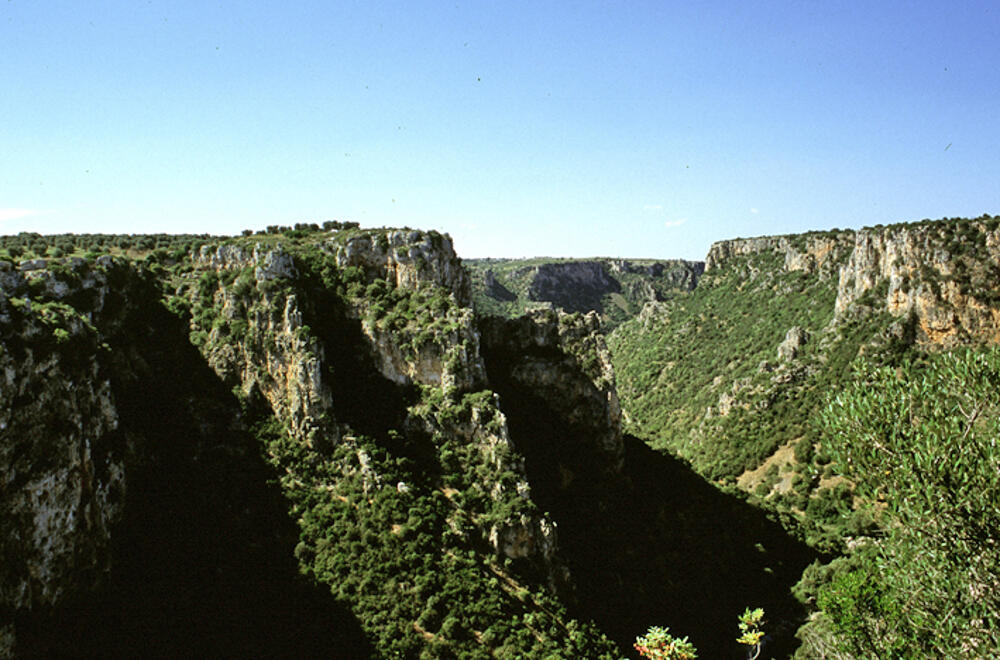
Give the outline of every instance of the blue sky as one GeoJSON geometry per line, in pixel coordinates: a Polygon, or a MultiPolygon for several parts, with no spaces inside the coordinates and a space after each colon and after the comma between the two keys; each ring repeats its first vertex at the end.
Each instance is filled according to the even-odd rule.
{"type": "Polygon", "coordinates": [[[238,232],[242,229],[332,219],[359,221],[363,226],[408,226],[448,231],[462,256],[607,256],[703,258],[711,242],[727,238],[1000,212],[1000,5],[994,2],[471,2],[78,2],[2,0],[0,15],[0,232],[238,232]]]}

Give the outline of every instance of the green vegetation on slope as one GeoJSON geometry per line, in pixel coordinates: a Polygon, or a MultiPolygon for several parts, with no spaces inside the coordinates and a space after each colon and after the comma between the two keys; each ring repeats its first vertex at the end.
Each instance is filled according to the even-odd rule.
{"type": "Polygon", "coordinates": [[[894,226],[856,236],[853,232],[832,232],[719,243],[716,261],[691,292],[674,296],[619,327],[609,336],[627,428],[654,446],[685,458],[704,476],[723,485],[739,485],[806,524],[801,533],[825,549],[835,549],[844,535],[864,532],[871,524],[870,516],[861,510],[844,519],[840,512],[851,507],[851,486],[841,478],[819,429],[810,420],[849,379],[850,365],[861,353],[876,364],[893,364],[935,342],[990,341],[988,306],[995,296],[996,285],[988,285],[996,264],[985,258],[987,235],[996,229],[999,219],[985,216],[976,220],[959,219],[894,226]],[[835,304],[840,280],[842,310],[835,314],[835,304]],[[867,283],[865,289],[850,289],[855,281],[867,283]]]}
{"type": "Polygon", "coordinates": [[[629,430],[658,448],[667,449],[691,461],[708,479],[732,481],[744,471],[756,467],[784,443],[807,434],[808,409],[824,396],[815,383],[807,382],[812,372],[804,362],[819,352],[816,340],[806,341],[797,363],[787,364],[778,360],[777,349],[791,328],[800,327],[811,337],[817,335],[832,319],[836,283],[800,271],[784,272],[780,255],[767,251],[734,258],[722,268],[705,273],[695,291],[672,298],[641,318],[619,327],[609,338],[629,430]]]}
{"type": "Polygon", "coordinates": [[[807,569],[795,593],[820,614],[800,631],[802,658],[984,657],[996,652],[998,564],[998,468],[995,454],[997,353],[963,349],[956,354],[936,355],[937,347],[995,343],[997,286],[995,255],[999,218],[985,216],[977,219],[945,219],[869,230],[825,252],[826,270],[804,263],[801,254],[831,247],[810,236],[753,239],[720,246],[717,259],[692,293],[673,297],[617,329],[609,338],[628,427],[654,446],[689,459],[698,471],[720,484],[740,483],[815,546],[847,555],[807,569]]]}
{"type": "Polygon", "coordinates": [[[1000,647],[1000,489],[1000,452],[996,443],[1000,430],[1000,348],[981,351],[962,349],[906,363],[897,368],[876,368],[865,362],[858,363],[856,381],[839,394],[824,411],[820,422],[840,471],[856,484],[856,492],[884,532],[857,544],[853,553],[828,569],[806,572],[821,617],[803,630],[805,657],[826,657],[821,651],[832,646],[856,657],[895,658],[992,658],[1000,647]]]}

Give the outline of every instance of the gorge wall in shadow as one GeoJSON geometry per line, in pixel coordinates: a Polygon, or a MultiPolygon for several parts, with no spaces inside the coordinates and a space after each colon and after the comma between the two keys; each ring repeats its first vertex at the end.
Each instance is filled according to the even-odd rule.
{"type": "MultiPolygon", "coordinates": [[[[349,659],[371,657],[372,651],[352,613],[327,590],[300,576],[293,551],[299,535],[270,465],[265,461],[255,438],[242,427],[238,402],[187,339],[187,324],[153,303],[108,331],[112,348],[112,381],[120,419],[120,441],[134,443],[136,453],[129,471],[124,519],[113,538],[111,570],[100,590],[50,612],[23,614],[17,622],[19,654],[28,657],[325,657],[349,659]]],[[[138,300],[156,300],[151,291],[138,300]]]]}
{"type": "Polygon", "coordinates": [[[624,466],[620,473],[608,470],[608,460],[535,389],[518,382],[515,372],[519,357],[494,348],[484,350],[490,382],[499,394],[515,446],[525,457],[534,500],[557,521],[560,552],[570,569],[576,589],[576,616],[592,620],[625,649],[651,625],[668,626],[673,634],[690,638],[703,658],[744,658],[738,643],[737,617],[748,607],[763,607],[766,612],[768,640],[761,657],[788,657],[797,644],[793,634],[806,613],[788,591],[817,553],[791,537],[759,509],[714,487],[679,460],[652,450],[636,437],[624,437],[624,466]]]}

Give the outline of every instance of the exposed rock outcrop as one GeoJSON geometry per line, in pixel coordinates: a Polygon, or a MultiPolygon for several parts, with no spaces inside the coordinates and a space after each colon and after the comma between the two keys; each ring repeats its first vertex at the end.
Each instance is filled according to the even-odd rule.
{"type": "Polygon", "coordinates": [[[236,286],[225,286],[225,278],[206,279],[203,284],[189,290],[193,305],[216,310],[221,321],[203,329],[192,319],[193,331],[207,331],[207,340],[202,347],[208,363],[225,381],[241,387],[247,396],[256,392],[263,396],[278,416],[287,421],[293,434],[308,443],[320,429],[336,436],[334,420],[325,418],[332,405],[330,389],[323,381],[320,367],[324,358],[323,348],[319,341],[303,328],[303,316],[298,296],[292,290],[297,272],[292,256],[279,246],[265,251],[255,247],[251,252],[231,245],[221,245],[214,249],[204,246],[195,260],[197,276],[207,272],[246,278],[236,286]],[[240,329],[239,341],[230,341],[235,325],[240,329]]]}
{"type": "Polygon", "coordinates": [[[869,291],[876,295],[894,317],[914,313],[920,331],[919,340],[946,347],[967,341],[995,343],[1000,341],[1000,312],[991,298],[1000,282],[997,265],[1000,258],[1000,230],[983,219],[954,226],[945,223],[895,227],[858,231],[849,261],[840,269],[836,303],[837,319],[847,316],[852,304],[869,291]]]}
{"type": "MultiPolygon", "coordinates": [[[[470,307],[468,278],[447,237],[425,232],[388,230],[333,238],[319,246],[342,274],[355,269],[372,294],[329,297],[331,292],[312,290],[302,285],[312,276],[279,249],[249,252],[223,244],[214,251],[202,249],[197,262],[202,270],[219,276],[206,287],[189,287],[186,295],[197,305],[207,301],[225,322],[215,322],[202,349],[210,365],[226,380],[234,383],[245,393],[261,392],[278,417],[286,420],[293,435],[313,447],[320,437],[327,443],[353,440],[342,423],[350,416],[332,388],[332,379],[349,377],[332,366],[330,352],[355,350],[352,345],[334,345],[328,329],[334,325],[364,341],[365,360],[387,381],[399,387],[432,386],[455,397],[482,389],[488,384],[480,346],[480,336],[470,307]],[[381,296],[402,300],[408,296],[440,307],[432,328],[389,322],[382,316],[386,302],[381,296]],[[235,342],[230,328],[243,320],[247,326],[235,342]],[[277,273],[266,264],[283,264],[277,273]]],[[[494,520],[482,533],[499,557],[529,561],[547,575],[550,588],[560,593],[568,590],[569,574],[557,557],[556,524],[532,508],[523,460],[513,451],[504,416],[495,402],[483,400],[458,417],[418,406],[409,412],[403,424],[410,434],[461,439],[461,444],[474,448],[492,475],[478,487],[498,504],[510,493],[525,503],[525,511],[512,510],[508,516],[494,520]],[[514,475],[512,481],[495,475],[514,475]]],[[[358,450],[359,469],[367,490],[395,487],[400,494],[409,492],[409,485],[393,484],[381,477],[367,452],[358,450]]],[[[579,351],[587,350],[585,333],[564,331],[563,343],[576,343],[579,351]]],[[[205,330],[192,319],[193,331],[205,330]]],[[[605,349],[604,367],[611,369],[605,349]]]]}
{"type": "Polygon", "coordinates": [[[794,326],[788,330],[784,339],[777,349],[777,355],[779,360],[786,361],[794,359],[798,353],[800,348],[806,344],[809,338],[809,332],[798,326],[794,326]]]}
{"type": "MultiPolygon", "coordinates": [[[[235,246],[220,245],[213,251],[203,248],[196,263],[211,272],[253,272],[253,279],[243,286],[229,287],[221,277],[210,292],[211,302],[226,322],[203,330],[209,332],[205,350],[210,365],[224,378],[239,385],[245,393],[259,391],[279,416],[289,421],[295,435],[306,440],[320,431],[331,439],[336,436],[336,406],[324,368],[326,348],[318,335],[302,319],[332,313],[318,309],[327,303],[297,285],[300,274],[291,255],[280,249],[247,251],[235,246]],[[233,322],[244,328],[244,336],[234,343],[229,336],[233,322]]],[[[399,385],[430,385],[461,392],[480,388],[486,380],[471,308],[451,309],[448,326],[427,337],[424,328],[397,328],[378,323],[371,315],[373,302],[367,295],[352,298],[336,312],[359,322],[376,368],[387,379],[399,385]]],[[[321,249],[331,255],[339,269],[359,268],[365,282],[384,281],[401,290],[431,289],[460,303],[469,299],[468,278],[447,237],[431,232],[389,230],[335,238],[321,245],[321,249]]]]}
{"type": "Polygon", "coordinates": [[[512,320],[487,319],[482,322],[484,350],[491,383],[503,393],[510,387],[541,401],[567,430],[567,443],[584,442],[590,445],[584,450],[565,447],[566,461],[582,451],[596,452],[604,457],[603,466],[610,471],[620,470],[623,453],[620,406],[609,352],[599,331],[599,317],[594,313],[580,316],[552,310],[542,310],[512,320]]]}
{"type": "MultiPolygon", "coordinates": [[[[851,305],[867,294],[873,295],[877,304],[896,317],[913,314],[919,329],[917,341],[948,348],[965,342],[1000,342],[1000,312],[993,294],[1000,279],[1000,231],[994,218],[985,217],[975,220],[948,220],[799,235],[727,240],[713,244],[706,258],[706,272],[714,272],[737,257],[770,252],[780,259],[784,270],[815,273],[822,279],[838,276],[834,321],[839,322],[851,316],[851,305]]],[[[746,277],[753,279],[759,274],[751,268],[746,277]]]]}
{"type": "Polygon", "coordinates": [[[599,301],[603,294],[620,291],[620,285],[617,280],[609,276],[603,264],[595,261],[569,261],[547,263],[534,267],[528,291],[528,298],[537,301],[548,301],[558,306],[571,311],[587,311],[580,308],[579,300],[599,301]]]}
{"type": "Polygon", "coordinates": [[[830,232],[795,235],[724,240],[712,244],[705,261],[705,271],[709,272],[718,268],[735,257],[766,252],[773,252],[783,261],[782,265],[785,271],[802,271],[808,274],[816,273],[823,279],[836,275],[838,262],[852,246],[853,231],[835,231],[830,232]]]}
{"type": "Polygon", "coordinates": [[[439,233],[405,230],[379,230],[350,235],[343,239],[333,239],[329,244],[339,267],[360,267],[368,280],[378,278],[386,280],[395,286],[415,286],[422,282],[430,282],[453,293],[460,306],[471,306],[471,288],[468,275],[455,254],[450,236],[439,233]]]}
{"type": "Polygon", "coordinates": [[[128,475],[135,449],[133,439],[119,428],[119,411],[112,385],[113,375],[120,370],[122,354],[113,353],[107,342],[120,335],[138,311],[126,298],[147,276],[109,256],[96,265],[79,258],[25,261],[18,267],[0,261],[0,505],[2,564],[0,568],[0,610],[49,608],[101,585],[110,567],[109,544],[123,511],[128,475]]]}

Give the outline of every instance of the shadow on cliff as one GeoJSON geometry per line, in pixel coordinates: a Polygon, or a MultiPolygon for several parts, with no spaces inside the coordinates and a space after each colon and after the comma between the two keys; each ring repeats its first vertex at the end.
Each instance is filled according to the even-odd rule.
{"type": "Polygon", "coordinates": [[[371,657],[372,651],[353,615],[324,588],[301,577],[292,552],[299,535],[271,468],[263,458],[254,438],[241,428],[238,402],[187,339],[187,326],[157,303],[153,291],[128,294],[131,299],[148,301],[143,312],[118,319],[107,342],[113,347],[110,372],[120,417],[119,442],[134,444],[135,452],[129,471],[125,517],[112,542],[111,571],[101,592],[46,615],[24,616],[18,623],[19,654],[35,657],[328,657],[349,659],[371,657]]]}
{"type": "Polygon", "coordinates": [[[515,446],[525,457],[533,499],[557,521],[560,552],[572,572],[576,616],[592,620],[625,650],[652,625],[667,626],[674,635],[689,636],[703,658],[745,658],[738,644],[737,616],[748,607],[764,607],[769,637],[760,657],[789,657],[797,644],[793,634],[806,615],[789,590],[816,554],[766,517],[763,511],[709,484],[682,461],[652,450],[636,437],[624,437],[624,466],[620,474],[609,468],[609,457],[594,446],[583,429],[572,427],[556,413],[539,392],[520,384],[510,376],[517,357],[485,350],[490,381],[500,396],[515,446]]]}

